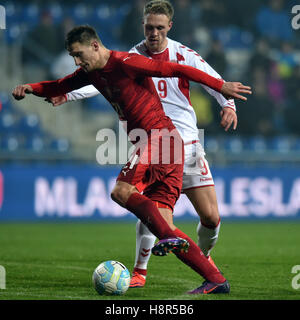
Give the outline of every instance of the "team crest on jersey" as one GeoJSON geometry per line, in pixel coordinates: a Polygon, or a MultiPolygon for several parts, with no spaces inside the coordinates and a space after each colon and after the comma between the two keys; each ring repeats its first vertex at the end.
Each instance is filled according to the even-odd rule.
{"type": "Polygon", "coordinates": [[[185,61],[185,59],[182,55],[177,52],[176,54],[177,62],[179,63],[181,61],[185,61]]]}
{"type": "Polygon", "coordinates": [[[176,60],[170,60],[170,62],[179,63],[182,61],[185,61],[185,59],[182,55],[177,52],[176,55],[176,60]]]}

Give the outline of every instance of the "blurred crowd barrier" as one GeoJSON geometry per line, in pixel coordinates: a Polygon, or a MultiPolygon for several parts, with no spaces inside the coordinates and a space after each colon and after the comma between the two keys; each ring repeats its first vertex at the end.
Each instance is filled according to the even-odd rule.
{"type": "MultiPolygon", "coordinates": [[[[6,165],[0,169],[0,221],[52,221],[69,219],[94,220],[130,219],[134,221],[134,216],[124,208],[120,206],[111,199],[110,194],[120,169],[116,166],[106,167],[97,167],[90,165],[76,166],[64,165],[56,166],[44,164],[37,166],[6,165]]],[[[293,167],[285,167],[280,170],[260,165],[253,169],[242,166],[226,167],[214,167],[213,172],[220,213],[222,218],[246,219],[277,218],[300,218],[300,178],[296,175],[293,167]]],[[[183,194],[176,204],[174,211],[175,218],[194,219],[197,215],[192,205],[183,194]]]]}

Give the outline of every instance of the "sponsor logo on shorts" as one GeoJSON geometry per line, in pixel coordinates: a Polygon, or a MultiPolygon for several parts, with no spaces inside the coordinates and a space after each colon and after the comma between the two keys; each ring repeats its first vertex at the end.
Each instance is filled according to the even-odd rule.
{"type": "Polygon", "coordinates": [[[200,178],[200,182],[210,181],[214,180],[211,178],[200,178]]]}

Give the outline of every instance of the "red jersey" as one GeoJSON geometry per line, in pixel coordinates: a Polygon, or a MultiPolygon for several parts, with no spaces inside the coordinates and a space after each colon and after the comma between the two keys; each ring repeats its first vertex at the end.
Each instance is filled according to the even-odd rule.
{"type": "Polygon", "coordinates": [[[53,81],[45,81],[29,85],[33,88],[33,93],[38,96],[47,97],[51,97],[58,96],[82,87],[91,84],[107,99],[119,115],[120,119],[128,122],[127,126],[128,132],[135,128],[139,128],[143,129],[149,133],[151,129],[160,129],[164,128],[173,129],[175,128],[169,117],[166,116],[152,80],[151,77],[185,77],[190,80],[202,83],[218,91],[220,91],[224,82],[223,80],[214,78],[203,72],[192,67],[182,65],[175,63],[153,60],[137,54],[125,52],[111,51],[110,57],[104,68],[87,73],[81,68],[64,78],[53,81]]]}

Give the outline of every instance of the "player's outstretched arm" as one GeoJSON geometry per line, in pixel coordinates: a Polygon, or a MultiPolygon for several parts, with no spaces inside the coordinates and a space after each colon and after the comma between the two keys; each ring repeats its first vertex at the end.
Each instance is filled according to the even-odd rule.
{"type": "Polygon", "coordinates": [[[33,89],[30,85],[26,84],[22,84],[24,85],[19,85],[14,89],[12,93],[13,97],[17,100],[21,100],[21,99],[25,98],[26,94],[30,94],[33,93],[33,89]]]}
{"type": "Polygon", "coordinates": [[[20,100],[24,98],[27,93],[31,93],[37,96],[42,97],[49,99],[52,97],[57,97],[90,84],[88,77],[84,71],[80,67],[72,74],[70,74],[63,78],[51,81],[43,81],[36,83],[32,83],[20,85],[15,88],[12,93],[15,99],[20,100]]]}
{"type": "Polygon", "coordinates": [[[63,104],[67,102],[80,100],[83,99],[90,98],[100,94],[100,92],[92,85],[88,85],[76,90],[74,90],[63,95],[49,98],[48,98],[44,100],[50,103],[55,107],[63,104]]]}
{"type": "Polygon", "coordinates": [[[247,94],[251,94],[251,89],[249,86],[245,86],[239,82],[224,82],[224,80],[216,78],[202,71],[190,66],[185,65],[181,65],[177,63],[161,61],[150,59],[140,55],[135,54],[131,54],[123,59],[123,67],[128,74],[132,76],[137,76],[141,75],[155,77],[183,77],[191,81],[197,82],[205,85],[221,93],[226,97],[247,100],[247,98],[241,95],[242,93],[247,94]]]}

